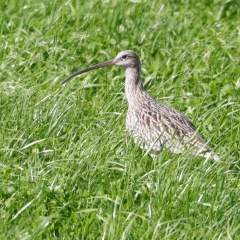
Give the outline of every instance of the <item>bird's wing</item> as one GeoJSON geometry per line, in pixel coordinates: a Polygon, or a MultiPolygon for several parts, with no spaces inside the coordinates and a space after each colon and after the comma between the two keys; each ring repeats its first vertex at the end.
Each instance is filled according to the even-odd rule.
{"type": "MultiPolygon", "coordinates": [[[[154,104],[153,106],[146,108],[140,108],[135,112],[137,121],[136,125],[141,126],[141,132],[145,133],[150,135],[152,139],[148,136],[147,137],[142,134],[142,138],[146,141],[154,141],[158,142],[161,146],[164,145],[169,146],[171,141],[174,139],[178,141],[178,145],[181,143],[183,149],[183,145],[187,144],[189,148],[189,144],[194,147],[195,151],[204,151],[208,148],[205,142],[197,132],[195,127],[193,124],[185,115],[174,109],[161,104],[158,105],[154,104]]],[[[182,151],[174,151],[177,152],[183,152],[182,151]]]]}

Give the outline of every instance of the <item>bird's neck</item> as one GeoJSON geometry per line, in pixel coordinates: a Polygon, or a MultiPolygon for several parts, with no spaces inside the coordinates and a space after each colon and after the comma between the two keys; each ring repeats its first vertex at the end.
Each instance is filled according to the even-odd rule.
{"type": "Polygon", "coordinates": [[[139,96],[144,90],[145,92],[142,82],[140,72],[140,68],[126,68],[125,73],[125,92],[127,99],[130,105],[133,100],[137,100],[137,96],[139,96]]]}

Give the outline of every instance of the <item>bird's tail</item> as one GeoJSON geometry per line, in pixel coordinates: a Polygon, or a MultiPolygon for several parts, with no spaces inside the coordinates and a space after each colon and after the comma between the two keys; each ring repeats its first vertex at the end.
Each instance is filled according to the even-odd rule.
{"type": "Polygon", "coordinates": [[[213,152],[208,152],[204,154],[204,158],[206,158],[206,161],[212,159],[216,161],[220,161],[220,157],[213,152]]]}

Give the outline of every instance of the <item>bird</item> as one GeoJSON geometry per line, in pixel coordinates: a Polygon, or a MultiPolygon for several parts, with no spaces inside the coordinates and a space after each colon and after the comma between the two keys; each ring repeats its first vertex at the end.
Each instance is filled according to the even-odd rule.
{"type": "Polygon", "coordinates": [[[64,84],[73,78],[81,74],[97,69],[115,65],[125,68],[125,93],[128,103],[128,107],[126,119],[126,128],[134,140],[134,142],[147,151],[154,159],[158,155],[163,148],[169,149],[171,153],[178,154],[187,153],[191,155],[218,160],[218,156],[213,154],[210,147],[200,135],[194,125],[183,113],[156,100],[145,90],[141,77],[141,61],[137,54],[131,50],[125,50],[118,53],[114,59],[85,68],[71,75],[61,83],[64,84]]]}

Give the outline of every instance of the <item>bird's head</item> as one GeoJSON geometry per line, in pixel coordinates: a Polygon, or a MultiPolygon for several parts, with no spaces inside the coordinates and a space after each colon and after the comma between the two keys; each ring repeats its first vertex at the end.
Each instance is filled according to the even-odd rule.
{"type": "Polygon", "coordinates": [[[118,53],[117,55],[113,60],[115,61],[115,65],[120,66],[126,68],[131,67],[135,68],[140,67],[140,60],[138,56],[134,51],[130,50],[126,50],[118,53]]]}
{"type": "Polygon", "coordinates": [[[140,68],[140,60],[138,56],[134,51],[130,50],[127,50],[119,52],[115,58],[108,61],[83,69],[73,74],[63,81],[62,84],[66,83],[66,82],[75,77],[83,73],[96,69],[114,65],[120,66],[126,68],[140,68]]]}

